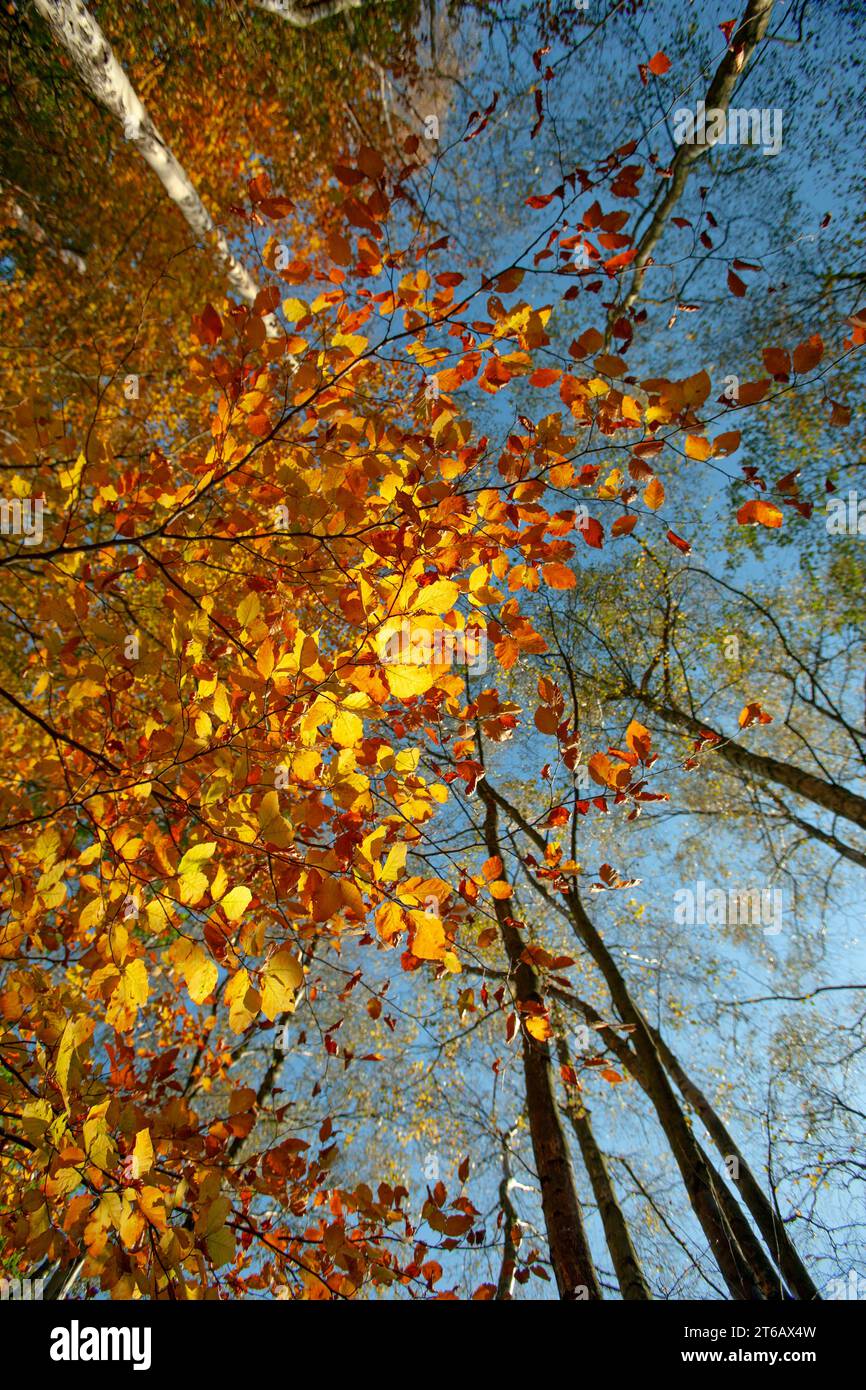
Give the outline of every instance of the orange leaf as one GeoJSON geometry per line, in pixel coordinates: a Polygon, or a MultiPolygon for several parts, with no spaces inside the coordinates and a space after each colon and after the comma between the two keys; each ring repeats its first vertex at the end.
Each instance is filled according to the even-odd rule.
{"type": "Polygon", "coordinates": [[[740,431],[734,430],[718,435],[713,442],[712,451],[714,457],[726,457],[734,453],[739,446],[741,437],[740,431]]]}
{"type": "Polygon", "coordinates": [[[767,370],[775,377],[787,378],[791,370],[791,361],[789,353],[785,349],[775,348],[765,348],[762,352],[762,357],[767,370]]]}
{"type": "Polygon", "coordinates": [[[630,750],[643,760],[650,754],[651,736],[648,730],[636,720],[632,720],[626,731],[626,744],[630,750]]]}
{"type": "Polygon", "coordinates": [[[751,499],[741,506],[737,513],[737,520],[741,525],[758,524],[771,528],[779,528],[782,524],[782,513],[776,506],[761,499],[751,499]]]}
{"type": "Polygon", "coordinates": [[[600,522],[595,517],[588,517],[579,527],[580,533],[587,544],[594,548],[602,548],[604,536],[604,532],[600,522]]]}
{"type": "Polygon", "coordinates": [[[703,461],[710,457],[711,451],[711,446],[708,440],[704,437],[692,435],[687,435],[685,442],[685,452],[688,457],[698,461],[703,461]]]}
{"type": "Polygon", "coordinates": [[[574,588],[576,584],[576,577],[573,571],[567,566],[559,562],[551,562],[543,566],[542,573],[546,584],[553,589],[566,590],[574,588]]]}
{"type": "Polygon", "coordinates": [[[772,722],[772,716],[762,709],[758,702],[752,702],[745,705],[739,716],[739,727],[746,728],[755,723],[766,724],[772,722]]]}
{"type": "Polygon", "coordinates": [[[534,722],[537,729],[544,734],[551,735],[555,733],[559,724],[560,720],[555,710],[549,706],[543,705],[536,710],[534,717],[534,722]]]}
{"type": "Polygon", "coordinates": [[[657,477],[654,477],[647,486],[643,495],[643,499],[646,506],[653,510],[657,510],[663,503],[665,498],[665,490],[663,485],[657,477]]]}

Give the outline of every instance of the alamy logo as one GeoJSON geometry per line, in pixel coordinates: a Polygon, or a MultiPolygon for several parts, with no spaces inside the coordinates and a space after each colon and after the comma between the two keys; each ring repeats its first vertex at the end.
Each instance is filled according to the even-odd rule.
{"type": "Polygon", "coordinates": [[[866,534],[866,499],[861,500],[855,490],[849,490],[847,500],[840,497],[831,498],[826,501],[826,531],[830,534],[839,534],[862,535],[866,534]]]}
{"type": "Polygon", "coordinates": [[[43,538],[42,518],[45,499],[39,498],[0,499],[0,533],[24,536],[24,545],[40,544],[43,538]]]}
{"type": "Polygon", "coordinates": [[[0,1278],[0,1300],[19,1300],[30,1301],[43,1299],[45,1278],[0,1278]]]}
{"type": "Polygon", "coordinates": [[[724,889],[708,887],[702,879],[695,883],[695,890],[684,888],[675,891],[674,922],[679,925],[749,925],[762,927],[765,935],[778,935],[782,927],[783,902],[781,889],[724,889]]]}
{"type": "Polygon", "coordinates": [[[718,144],[739,145],[760,145],[764,155],[776,156],[781,149],[783,113],[780,108],[768,109],[734,109],[707,108],[705,102],[698,100],[694,113],[688,108],[680,108],[674,113],[673,136],[676,145],[691,144],[711,146],[718,144]]]}
{"type": "Polygon", "coordinates": [[[139,1327],[128,1328],[87,1326],[80,1328],[77,1320],[72,1320],[70,1327],[55,1327],[51,1333],[50,1358],[55,1361],[132,1361],[134,1370],[148,1370],[151,1365],[151,1329],[139,1327]]]}
{"type": "Polygon", "coordinates": [[[850,1269],[846,1277],[840,1277],[830,1281],[824,1294],[825,1299],[836,1300],[866,1300],[866,1278],[858,1275],[857,1271],[850,1269]]]}
{"type": "Polygon", "coordinates": [[[487,670],[487,632],[475,625],[459,631],[449,628],[439,628],[431,632],[424,626],[404,620],[398,629],[379,639],[379,655],[383,665],[464,666],[480,674],[487,670]]]}

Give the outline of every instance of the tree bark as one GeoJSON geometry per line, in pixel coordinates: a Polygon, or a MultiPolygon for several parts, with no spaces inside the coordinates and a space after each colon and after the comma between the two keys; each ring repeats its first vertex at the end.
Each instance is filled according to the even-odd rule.
{"type": "Polygon", "coordinates": [[[503,1252],[497,1284],[496,1300],[511,1300],[513,1293],[517,1256],[517,1247],[514,1236],[514,1230],[517,1223],[517,1214],[511,1199],[511,1190],[514,1181],[510,1164],[509,1136],[505,1134],[502,1138],[502,1176],[499,1186],[499,1202],[503,1220],[503,1252]]]}
{"type": "MultiPolygon", "coordinates": [[[[643,1081],[683,1178],[692,1207],[707,1239],[733,1299],[771,1299],[784,1296],[767,1261],[730,1193],[709,1164],[693,1134],[659,1058],[647,1021],[631,997],[624,978],[600,935],[586,913],[577,890],[573,888],[564,896],[576,934],[602,973],[611,998],[623,1022],[633,1026],[631,1039],[643,1081]]],[[[478,787],[488,806],[495,801],[538,847],[544,850],[544,839],[501,794],[483,780],[478,787]]]]}
{"type": "MultiPolygon", "coordinates": [[[[523,959],[524,944],[503,900],[494,900],[495,915],[510,964],[520,1022],[527,1110],[534,1157],[540,1188],[550,1256],[560,1298],[567,1301],[603,1299],[586,1236],[580,1204],[574,1183],[568,1147],[556,1099],[552,1063],[548,1045],[531,1036],[525,1027],[526,1007],[542,1003],[538,980],[534,968],[523,959]]],[[[485,795],[485,839],[490,855],[502,858],[498,840],[496,803],[485,795]]]]}
{"type": "Polygon", "coordinates": [[[259,288],[249,272],[232,254],[226,236],[214,223],[189,177],[158,131],[120,64],[97,22],[80,0],[33,0],[35,8],[48,25],[56,41],[68,55],[81,81],[96,101],[108,110],[123,126],[125,135],[156,175],[197,238],[214,246],[226,270],[230,287],[246,304],[253,304],[259,288]]]}
{"type": "Polygon", "coordinates": [[[819,1294],[788,1234],[784,1223],[755,1177],[750,1167],[712,1104],[687,1073],[677,1058],[655,1029],[650,1029],[661,1060],[687,1102],[699,1117],[723,1159],[736,1159],[737,1173],[733,1180],[788,1285],[797,1298],[808,1301],[819,1299],[819,1294]]]}
{"type": "MultiPolygon", "coordinates": [[[[730,44],[713,78],[705,97],[705,109],[727,110],[738,80],[755,48],[766,34],[774,0],[750,0],[743,17],[732,34],[730,44]]],[[[675,207],[683,193],[692,167],[713,146],[706,144],[680,144],[671,165],[671,174],[664,197],[638,244],[629,290],[613,317],[629,308],[638,297],[653,252],[675,207]]]]}
{"type": "Polygon", "coordinates": [[[292,3],[292,0],[252,0],[255,7],[285,19],[291,26],[302,28],[311,27],[323,20],[352,9],[362,8],[365,0],[319,0],[307,6],[292,3]]]}
{"type": "Polygon", "coordinates": [[[866,798],[829,782],[796,766],[767,755],[756,753],[731,740],[726,740],[708,725],[676,707],[651,697],[645,692],[636,690],[632,692],[649,709],[666,721],[698,737],[709,734],[720,740],[713,751],[733,767],[759,780],[776,784],[838,816],[848,820],[866,831],[866,798]]]}
{"type": "MultiPolygon", "coordinates": [[[[567,1098],[566,1109],[582,1155],[602,1221],[608,1248],[623,1299],[628,1301],[653,1299],[633,1244],[627,1223],[617,1198],[605,1158],[596,1141],[588,1109],[578,1094],[570,1091],[567,1098]]],[[[557,1020],[557,1052],[561,1066],[571,1065],[567,1040],[557,1020]]]]}

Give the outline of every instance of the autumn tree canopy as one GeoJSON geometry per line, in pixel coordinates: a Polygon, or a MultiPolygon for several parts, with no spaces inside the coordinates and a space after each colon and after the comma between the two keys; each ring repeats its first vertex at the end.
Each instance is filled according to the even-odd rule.
{"type": "Polygon", "coordinates": [[[0,732],[0,1264],[4,1280],[39,1279],[47,1300],[470,1299],[826,1301],[863,1279],[862,879],[866,858],[863,589],[866,504],[859,401],[865,336],[862,178],[852,113],[864,17],[840,0],[752,0],[735,16],[719,5],[538,4],[245,0],[148,5],[35,0],[7,7],[0,191],[3,296],[0,732]]]}

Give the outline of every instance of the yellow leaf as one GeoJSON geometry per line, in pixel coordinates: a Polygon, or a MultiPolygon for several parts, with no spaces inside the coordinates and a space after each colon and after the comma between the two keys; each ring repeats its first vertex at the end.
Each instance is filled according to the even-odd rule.
{"type": "Polygon", "coordinates": [[[214,989],[218,979],[217,967],[211,956],[199,945],[180,939],[172,949],[171,955],[182,970],[191,999],[196,1003],[201,1004],[214,989]]]}
{"type": "Polygon", "coordinates": [[[271,1022],[281,1013],[294,1011],[296,995],[304,980],[303,966],[289,950],[283,947],[268,962],[263,970],[262,1011],[271,1022]]]}
{"type": "Polygon", "coordinates": [[[392,693],[399,699],[405,699],[422,694],[431,688],[436,678],[435,672],[427,666],[411,664],[413,665],[385,665],[385,678],[392,693]]]}
{"type": "Polygon", "coordinates": [[[193,905],[201,900],[208,888],[208,881],[204,874],[194,868],[180,877],[179,884],[179,895],[181,902],[187,905],[193,905]]]}
{"type": "Polygon", "coordinates": [[[228,983],[225,990],[225,999],[229,1006],[229,1024],[234,1032],[242,1033],[257,1016],[261,1001],[260,995],[250,984],[248,972],[242,968],[228,983]]]}
{"type": "Polygon", "coordinates": [[[408,847],[405,841],[398,841],[390,849],[383,867],[381,878],[385,881],[392,881],[397,879],[401,870],[405,865],[408,847]]]}
{"type": "Polygon", "coordinates": [[[202,842],[190,848],[183,856],[176,871],[179,877],[190,869],[213,856],[216,848],[216,842],[202,842]]]}
{"type": "Polygon", "coordinates": [[[652,510],[656,510],[661,506],[665,499],[665,490],[663,485],[657,477],[652,478],[644,492],[643,499],[646,506],[652,510]]]}
{"type": "Polygon", "coordinates": [[[237,618],[243,628],[248,628],[259,614],[261,606],[258,595],[254,591],[245,596],[236,609],[237,618]]]}
{"type": "Polygon", "coordinates": [[[256,665],[259,672],[264,680],[268,680],[274,668],[275,662],[273,644],[269,636],[260,646],[256,653],[256,665]]]}
{"type": "Polygon", "coordinates": [[[454,608],[459,595],[459,591],[456,584],[449,580],[438,580],[418,591],[412,600],[410,607],[412,611],[438,615],[449,611],[454,608]]]}
{"type": "Polygon", "coordinates": [[[139,1207],[149,1222],[159,1230],[165,1230],[167,1226],[165,1195],[159,1188],[152,1186],[143,1186],[137,1197],[139,1207]]]}
{"type": "Polygon", "coordinates": [[[139,1178],[152,1169],[154,1161],[154,1152],[149,1130],[146,1128],[137,1132],[133,1150],[133,1177],[139,1178]]]}
{"type": "Polygon", "coordinates": [[[246,886],[236,886],[227,893],[225,897],[220,900],[220,906],[228,919],[233,922],[240,920],[252,897],[251,891],[246,886]]]}
{"type": "Polygon", "coordinates": [[[55,1076],[62,1095],[67,1100],[66,1091],[70,1066],[76,1039],[74,1020],[70,1019],[66,1024],[58,1048],[55,1060],[55,1076]]]}
{"type": "Polygon", "coordinates": [[[363,721],[355,714],[347,710],[341,710],[332,725],[332,737],[335,743],[342,747],[353,747],[361,738],[363,734],[363,721]]]}
{"type": "Polygon", "coordinates": [[[527,1019],[526,1024],[526,1028],[530,1035],[539,1041],[544,1042],[552,1036],[552,1029],[549,1021],[546,1017],[540,1016],[534,1016],[527,1019]]]}
{"type": "Polygon", "coordinates": [[[127,1001],[141,1006],[146,1003],[150,992],[147,972],[144,962],[140,959],[134,959],[123,969],[122,977],[125,988],[127,1001]]]}
{"type": "Polygon", "coordinates": [[[310,308],[308,304],[302,300],[296,297],[290,297],[283,301],[282,307],[284,315],[290,323],[295,323],[307,316],[310,312],[310,308]]]}
{"type": "Polygon", "coordinates": [[[414,927],[414,933],[410,947],[411,953],[420,959],[433,960],[443,960],[447,943],[444,927],[438,917],[432,914],[413,910],[410,914],[414,927]]]}
{"type": "Polygon", "coordinates": [[[226,690],[221,683],[217,687],[213,697],[213,707],[214,711],[221,723],[228,723],[231,719],[231,707],[226,690]]]}
{"type": "Polygon", "coordinates": [[[80,913],[79,920],[79,925],[82,930],[86,931],[100,922],[105,914],[105,906],[102,898],[98,897],[91,900],[80,913]]]}
{"type": "Polygon", "coordinates": [[[279,808],[279,798],[276,790],[269,790],[265,795],[260,806],[258,817],[262,838],[269,843],[281,848],[287,848],[293,841],[293,831],[281,814],[279,808]]]}

